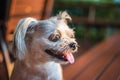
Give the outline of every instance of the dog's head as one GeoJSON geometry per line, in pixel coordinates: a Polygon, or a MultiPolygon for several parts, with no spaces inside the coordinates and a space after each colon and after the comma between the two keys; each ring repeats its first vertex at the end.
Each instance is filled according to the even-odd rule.
{"type": "Polygon", "coordinates": [[[62,12],[60,12],[57,16],[49,18],[50,19],[44,20],[38,21],[38,20],[31,18],[25,18],[20,20],[17,26],[14,36],[14,45],[13,49],[17,58],[17,59],[22,60],[29,60],[37,62],[53,61],[57,62],[61,62],[67,63],[65,62],[74,63],[74,58],[72,53],[75,53],[77,50],[77,42],[75,40],[74,35],[74,31],[68,27],[67,22],[70,21],[71,21],[71,17],[68,15],[66,11],[62,12]]]}

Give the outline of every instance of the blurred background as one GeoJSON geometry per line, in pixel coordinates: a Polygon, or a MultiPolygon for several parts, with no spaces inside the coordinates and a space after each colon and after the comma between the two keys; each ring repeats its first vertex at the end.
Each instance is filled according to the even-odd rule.
{"type": "Polygon", "coordinates": [[[96,43],[112,35],[115,31],[119,29],[120,21],[120,0],[55,0],[54,7],[53,6],[53,11],[52,11],[54,15],[60,11],[64,11],[64,10],[68,11],[68,13],[72,16],[73,22],[71,26],[72,27],[74,27],[76,32],[76,38],[77,38],[84,41],[85,40],[87,40],[93,43],[96,43]]]}
{"type": "MultiPolygon", "coordinates": [[[[12,42],[13,33],[17,23],[21,18],[28,17],[33,17],[40,20],[46,19],[50,17],[59,13],[59,11],[63,11],[65,10],[70,14],[72,18],[72,22],[68,24],[71,28],[74,28],[75,32],[75,36],[80,46],[79,50],[78,50],[77,54],[74,54],[76,61],[73,65],[63,65],[63,71],[65,79],[66,80],[120,80],[120,48],[120,18],[120,0],[0,0],[0,41],[1,45],[0,50],[0,80],[8,80],[7,73],[6,65],[6,61],[4,58],[4,51],[2,43],[3,42],[5,43],[7,48],[8,48],[10,42],[12,42]]],[[[8,52],[10,56],[10,51],[6,49],[8,52]]]]}

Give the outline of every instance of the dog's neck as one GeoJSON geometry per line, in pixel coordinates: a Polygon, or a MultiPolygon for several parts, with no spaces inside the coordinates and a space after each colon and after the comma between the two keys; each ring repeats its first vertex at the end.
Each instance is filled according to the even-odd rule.
{"type": "Polygon", "coordinates": [[[11,80],[62,80],[62,73],[60,64],[53,62],[48,62],[34,65],[32,64],[28,64],[27,62],[27,64],[23,61],[16,60],[14,69],[13,73],[13,77],[12,75],[11,80]]]}

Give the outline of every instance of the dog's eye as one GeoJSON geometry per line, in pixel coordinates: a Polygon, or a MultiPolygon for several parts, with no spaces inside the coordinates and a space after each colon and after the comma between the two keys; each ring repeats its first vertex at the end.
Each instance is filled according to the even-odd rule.
{"type": "Polygon", "coordinates": [[[55,38],[55,42],[56,41],[60,39],[60,35],[58,33],[55,38]]]}
{"type": "Polygon", "coordinates": [[[60,39],[60,35],[58,34],[54,35],[56,34],[52,34],[51,36],[50,34],[49,40],[55,42],[59,40],[60,39]]]}

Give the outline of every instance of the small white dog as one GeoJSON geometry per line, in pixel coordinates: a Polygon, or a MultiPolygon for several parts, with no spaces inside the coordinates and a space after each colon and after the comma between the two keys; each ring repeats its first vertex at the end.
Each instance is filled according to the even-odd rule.
{"type": "Polygon", "coordinates": [[[15,65],[12,76],[11,75],[11,80],[63,80],[62,71],[60,64],[69,63],[74,63],[74,58],[72,54],[73,52],[74,54],[77,50],[77,43],[75,40],[74,35],[74,31],[68,27],[67,22],[70,21],[71,21],[71,17],[68,15],[66,11],[62,12],[60,12],[57,16],[49,18],[50,19],[39,21],[33,18],[25,18],[20,20],[16,28],[14,36],[13,49],[14,56],[16,57],[15,65]]]}

